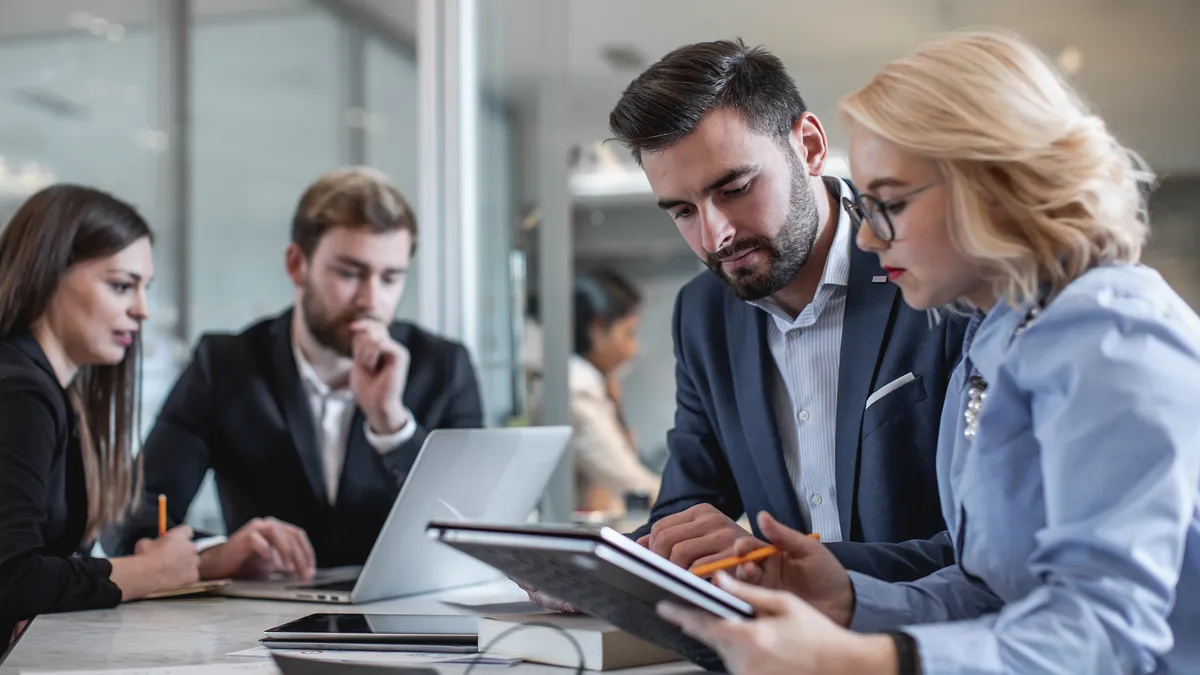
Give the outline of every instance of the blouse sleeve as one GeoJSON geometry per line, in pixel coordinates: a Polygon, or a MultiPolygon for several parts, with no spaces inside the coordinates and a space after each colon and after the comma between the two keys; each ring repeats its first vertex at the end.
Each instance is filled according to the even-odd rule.
{"type": "Polygon", "coordinates": [[[1063,296],[1021,336],[1020,356],[1013,359],[1006,372],[1029,397],[1033,431],[1039,445],[1046,520],[1027,563],[1040,585],[996,613],[968,621],[906,628],[917,639],[924,673],[1121,673],[1154,671],[1159,658],[1187,636],[1174,635],[1167,619],[1176,600],[1188,529],[1196,511],[1196,487],[1200,482],[1200,419],[1195,408],[1200,396],[1200,327],[1152,298],[1101,292],[1093,296],[1063,296]]]}
{"type": "Polygon", "coordinates": [[[0,383],[0,623],[23,620],[44,613],[113,607],[121,601],[121,591],[110,579],[111,565],[106,559],[45,555],[42,527],[47,518],[45,507],[53,457],[57,446],[54,408],[35,384],[10,378],[0,383]]]}

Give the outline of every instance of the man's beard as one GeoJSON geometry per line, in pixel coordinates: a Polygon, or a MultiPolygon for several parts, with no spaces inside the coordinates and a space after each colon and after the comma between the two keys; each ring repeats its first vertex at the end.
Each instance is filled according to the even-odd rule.
{"type": "Polygon", "coordinates": [[[808,185],[807,174],[794,152],[788,147],[788,158],[791,171],[791,189],[788,209],[778,233],[773,239],[760,235],[734,241],[727,249],[707,255],[706,265],[723,280],[739,299],[750,301],[760,299],[775,294],[794,279],[809,259],[818,233],[820,218],[815,199],[808,185]],[[765,269],[754,266],[742,266],[727,274],[722,268],[722,262],[739,256],[752,249],[758,249],[766,254],[767,260],[765,269]]]}
{"type": "Polygon", "coordinates": [[[306,280],[301,304],[305,321],[310,333],[319,344],[344,357],[352,356],[352,345],[353,337],[350,330],[350,325],[361,319],[373,318],[370,313],[351,309],[335,316],[321,300],[313,287],[306,280]]]}

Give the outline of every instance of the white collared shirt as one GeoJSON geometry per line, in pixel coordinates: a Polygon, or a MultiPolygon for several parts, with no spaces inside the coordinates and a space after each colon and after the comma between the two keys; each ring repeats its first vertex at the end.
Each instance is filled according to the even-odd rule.
{"type": "MultiPolygon", "coordinates": [[[[351,423],[358,407],[349,388],[331,389],[317,374],[311,363],[305,358],[298,345],[293,340],[293,351],[301,381],[312,411],[317,446],[320,450],[323,466],[323,473],[329,504],[335,504],[346,453],[351,423]]],[[[379,435],[372,432],[368,423],[364,421],[364,433],[369,444],[380,454],[385,454],[416,436],[417,424],[411,412],[406,409],[409,421],[400,431],[390,435],[379,435]]]]}
{"type": "Polygon", "coordinates": [[[839,216],[834,237],[814,299],[793,319],[769,297],[749,303],[769,313],[767,336],[769,348],[776,366],[773,401],[786,467],[799,499],[801,510],[814,532],[827,542],[842,541],[836,493],[836,413],[841,341],[843,329],[853,230],[849,216],[840,205],[840,198],[853,195],[848,185],[839,179],[839,216]]]}

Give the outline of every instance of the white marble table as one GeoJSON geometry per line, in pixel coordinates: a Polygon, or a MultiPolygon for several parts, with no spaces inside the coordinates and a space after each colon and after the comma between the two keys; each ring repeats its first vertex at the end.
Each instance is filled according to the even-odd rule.
{"type": "MultiPolygon", "coordinates": [[[[443,593],[355,606],[210,597],[134,602],[113,609],[46,615],[37,617],[0,668],[0,675],[55,670],[127,669],[195,664],[246,663],[251,659],[227,657],[229,653],[257,646],[263,630],[313,612],[355,612],[433,614],[455,614],[507,611],[501,608],[487,609],[487,605],[521,601],[525,597],[512,583],[504,582],[443,593]]],[[[552,675],[574,672],[568,669],[525,663],[514,667],[478,666],[471,673],[487,675],[552,675]]],[[[691,674],[705,671],[685,663],[620,671],[628,675],[691,674]]],[[[466,666],[438,666],[439,673],[462,673],[466,666]]]]}

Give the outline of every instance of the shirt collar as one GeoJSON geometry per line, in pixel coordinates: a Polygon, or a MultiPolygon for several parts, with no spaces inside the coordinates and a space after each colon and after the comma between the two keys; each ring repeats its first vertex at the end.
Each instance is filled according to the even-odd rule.
{"type": "Polygon", "coordinates": [[[577,391],[590,391],[605,392],[607,387],[604,374],[593,364],[585,358],[578,354],[572,354],[569,361],[569,381],[570,389],[577,391]]]}
{"type": "Polygon", "coordinates": [[[974,313],[976,328],[964,337],[964,357],[969,360],[969,366],[973,368],[986,380],[993,379],[1008,351],[1008,347],[1019,328],[1025,320],[1032,303],[1016,307],[1010,305],[1002,299],[995,304],[986,314],[979,312],[974,313]]]}
{"type": "MultiPolygon", "coordinates": [[[[839,286],[844,287],[848,285],[851,253],[850,248],[853,228],[850,217],[842,202],[843,197],[853,199],[852,191],[846,182],[839,178],[835,178],[838,188],[837,205],[839,216],[836,224],[835,235],[818,286],[818,290],[828,286],[839,286]]],[[[782,320],[786,315],[769,295],[768,297],[748,303],[763,310],[782,320]]],[[[785,323],[792,324],[792,319],[788,317],[785,323]]]]}
{"type": "Polygon", "coordinates": [[[292,344],[292,349],[298,372],[303,384],[318,396],[325,398],[330,396],[351,395],[348,387],[336,390],[331,388],[318,374],[312,362],[305,357],[297,339],[293,335],[292,344]]]}

